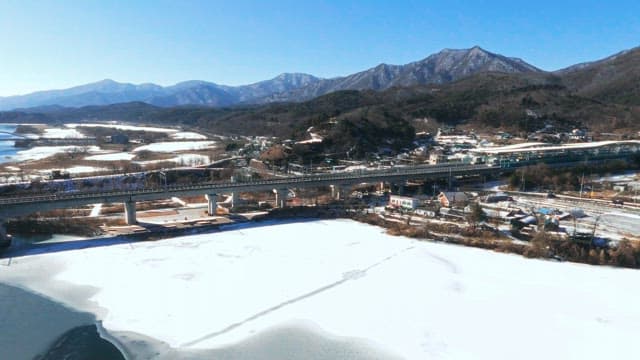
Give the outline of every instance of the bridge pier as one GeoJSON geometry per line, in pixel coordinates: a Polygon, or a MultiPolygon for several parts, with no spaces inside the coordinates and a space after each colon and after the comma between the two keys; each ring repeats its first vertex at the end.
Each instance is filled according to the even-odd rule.
{"type": "Polygon", "coordinates": [[[230,208],[234,208],[237,200],[240,200],[236,197],[237,195],[235,191],[233,192],[231,192],[230,197],[231,199],[230,208]]]}
{"type": "Polygon", "coordinates": [[[207,211],[209,216],[213,216],[216,215],[217,203],[217,194],[213,193],[215,194],[206,194],[205,197],[208,201],[208,211],[207,211]]]}
{"type": "Polygon", "coordinates": [[[136,208],[135,206],[136,202],[132,200],[124,202],[125,218],[125,220],[127,225],[132,225],[137,224],[136,213],[136,208]]]}
{"type": "Polygon", "coordinates": [[[331,189],[332,191],[331,195],[334,200],[342,200],[346,199],[346,191],[350,190],[350,185],[346,184],[343,184],[339,185],[331,185],[331,189]]]}
{"type": "Polygon", "coordinates": [[[338,189],[337,190],[337,185],[330,185],[331,191],[331,198],[335,200],[337,195],[338,189]]]}
{"type": "Polygon", "coordinates": [[[276,207],[279,208],[285,208],[286,206],[286,202],[288,193],[288,189],[275,189],[276,199],[276,207]]]}

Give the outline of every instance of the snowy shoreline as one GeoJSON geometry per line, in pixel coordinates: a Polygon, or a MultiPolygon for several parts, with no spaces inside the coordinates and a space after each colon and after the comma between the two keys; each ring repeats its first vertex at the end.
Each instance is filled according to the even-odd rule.
{"type": "Polygon", "coordinates": [[[189,360],[204,352],[240,349],[285,327],[305,334],[305,323],[312,333],[327,341],[333,337],[363,351],[361,358],[495,358],[594,358],[623,356],[632,350],[609,346],[616,343],[629,343],[639,335],[640,312],[634,307],[640,300],[640,291],[628,286],[640,280],[639,271],[525,259],[519,256],[389,236],[380,228],[347,220],[327,220],[257,226],[238,226],[228,231],[178,237],[154,242],[138,242],[16,258],[6,267],[7,259],[0,259],[0,282],[21,285],[75,309],[94,314],[111,336],[131,353],[135,343],[132,332],[148,338],[149,346],[189,360]]]}

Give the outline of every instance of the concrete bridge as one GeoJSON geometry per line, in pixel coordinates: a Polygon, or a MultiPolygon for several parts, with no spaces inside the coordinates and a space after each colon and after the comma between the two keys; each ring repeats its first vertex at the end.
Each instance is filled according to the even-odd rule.
{"type": "Polygon", "coordinates": [[[206,195],[208,202],[208,212],[214,215],[217,205],[218,194],[246,192],[274,191],[276,195],[276,203],[279,208],[285,206],[286,195],[289,188],[298,188],[331,186],[337,199],[343,197],[345,191],[354,184],[387,182],[396,183],[419,179],[440,179],[447,178],[451,181],[454,177],[504,173],[513,171],[519,167],[545,162],[554,167],[559,167],[603,163],[619,156],[608,155],[578,161],[556,158],[557,161],[525,161],[514,163],[503,163],[498,167],[485,164],[476,165],[447,163],[438,165],[424,165],[384,169],[324,174],[316,174],[247,181],[232,181],[184,185],[147,188],[127,191],[92,192],[76,192],[49,194],[39,194],[11,197],[0,197],[0,241],[7,235],[3,225],[6,219],[36,212],[100,203],[124,203],[125,219],[128,224],[136,224],[135,202],[163,199],[183,196],[206,195]]]}
{"type": "Polygon", "coordinates": [[[337,198],[344,196],[344,192],[353,184],[387,182],[395,183],[413,179],[437,179],[457,176],[495,173],[506,170],[485,165],[444,164],[438,165],[405,167],[377,170],[367,170],[344,173],[318,174],[238,182],[221,182],[147,188],[137,190],[101,192],[41,194],[0,198],[0,224],[5,219],[26,215],[31,213],[98,203],[123,203],[125,208],[125,219],[128,224],[136,223],[135,202],[153,200],[184,196],[206,195],[209,204],[208,210],[211,215],[216,211],[218,194],[246,192],[274,191],[276,195],[276,202],[279,207],[285,206],[286,195],[289,188],[297,188],[331,186],[337,198]]]}

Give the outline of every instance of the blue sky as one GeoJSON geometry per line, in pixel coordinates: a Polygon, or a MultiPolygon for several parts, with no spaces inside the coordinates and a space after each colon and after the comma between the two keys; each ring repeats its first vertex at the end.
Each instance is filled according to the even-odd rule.
{"type": "Polygon", "coordinates": [[[401,64],[421,59],[444,48],[466,48],[478,45],[492,52],[518,57],[545,70],[554,70],[579,62],[594,60],[640,44],[640,1],[543,1],[529,2],[507,1],[275,1],[141,1],[51,1],[5,0],[0,2],[0,97],[38,90],[67,87],[108,78],[123,82],[170,84],[186,80],[197,79],[232,85],[244,84],[271,78],[283,72],[303,72],[323,77],[334,77],[359,71],[382,63],[401,64]]]}

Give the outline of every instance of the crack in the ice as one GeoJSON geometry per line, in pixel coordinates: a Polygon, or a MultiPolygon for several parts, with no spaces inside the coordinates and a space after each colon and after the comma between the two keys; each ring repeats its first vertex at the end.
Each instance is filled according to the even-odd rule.
{"type": "Polygon", "coordinates": [[[459,270],[456,264],[442,257],[430,252],[427,252],[427,255],[436,260],[444,265],[449,268],[452,273],[459,274],[459,270]]]}
{"type": "Polygon", "coordinates": [[[187,347],[192,346],[203,341],[208,340],[229,332],[249,322],[269,314],[282,308],[319,294],[351,280],[356,280],[365,276],[368,271],[382,264],[407,251],[414,249],[414,245],[388,256],[362,270],[354,270],[343,273],[343,277],[342,279],[327,285],[323,286],[312,291],[294,298],[288,300],[259,312],[241,321],[231,324],[220,330],[206,335],[181,345],[181,347],[187,347]]]}

